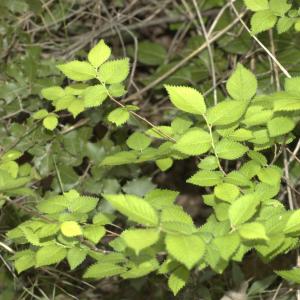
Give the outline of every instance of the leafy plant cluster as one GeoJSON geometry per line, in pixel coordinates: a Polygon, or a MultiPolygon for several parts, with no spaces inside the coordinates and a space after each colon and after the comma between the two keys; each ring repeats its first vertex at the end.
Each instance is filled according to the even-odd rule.
{"type": "Polygon", "coordinates": [[[252,31],[256,34],[270,29],[276,26],[277,32],[281,34],[287,31],[294,26],[295,31],[300,31],[300,25],[299,12],[298,5],[292,1],[284,0],[244,0],[245,4],[247,8],[254,12],[254,13],[251,19],[251,23],[252,31]]]}
{"type": "MultiPolygon", "coordinates": [[[[212,213],[203,225],[198,226],[176,201],[177,191],[155,188],[140,196],[128,193],[102,192],[101,197],[82,195],[73,187],[62,193],[50,194],[36,204],[36,214],[7,233],[7,238],[13,241],[18,250],[12,257],[16,270],[20,273],[32,267],[39,268],[66,260],[71,270],[90,264],[89,268],[84,267],[83,278],[98,279],[118,275],[125,279],[144,277],[153,272],[168,276],[168,285],[175,295],[185,286],[192,270],[202,270],[209,268],[221,274],[232,261],[241,262],[246,253],[254,249],[265,262],[299,247],[300,223],[300,210],[288,210],[276,197],[279,193],[283,177],[283,169],[265,156],[262,152],[277,145],[283,146],[292,142],[295,138],[293,131],[299,120],[300,77],[286,79],[283,91],[270,94],[257,95],[257,80],[253,73],[239,63],[226,83],[227,97],[214,105],[204,99],[201,93],[192,87],[167,84],[165,88],[170,100],[179,113],[169,125],[156,126],[150,123],[151,129],[134,131],[126,140],[126,149],[117,150],[98,162],[99,170],[122,165],[130,165],[153,160],[161,171],[167,171],[175,161],[195,157],[199,158],[198,170],[186,183],[205,188],[204,203],[212,208],[212,213]],[[238,160],[239,166],[229,173],[225,172],[224,164],[235,164],[238,160]],[[119,226],[122,214],[128,219],[123,228],[119,226]],[[111,210],[102,209],[106,204],[111,210]]],[[[81,83],[72,83],[63,88],[58,85],[42,89],[42,96],[51,103],[48,110],[43,108],[32,115],[31,122],[39,127],[43,134],[58,134],[59,122],[63,112],[75,117],[85,110],[99,106],[110,99],[117,107],[107,112],[107,120],[118,127],[130,121],[130,116],[143,119],[137,112],[137,106],[124,105],[115,98],[125,95],[124,81],[129,73],[129,58],[110,59],[111,50],[102,39],[88,54],[87,61],[77,60],[58,65],[58,69],[68,78],[81,83]]],[[[18,165],[16,160],[23,154],[12,149],[2,154],[0,169],[2,205],[12,196],[29,194],[33,191],[26,185],[34,178],[39,178],[29,164],[18,165]]],[[[280,276],[299,283],[300,273],[298,268],[292,270],[276,271],[280,276]]]]}

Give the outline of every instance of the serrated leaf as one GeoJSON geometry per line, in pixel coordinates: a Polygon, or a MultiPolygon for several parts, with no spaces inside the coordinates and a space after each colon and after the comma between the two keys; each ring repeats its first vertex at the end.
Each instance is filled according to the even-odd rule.
{"type": "Polygon", "coordinates": [[[133,249],[136,253],[138,256],[140,252],[140,251],[151,246],[157,242],[159,238],[160,234],[160,232],[156,229],[130,229],[122,232],[121,236],[124,240],[128,247],[133,249]]]}
{"type": "Polygon", "coordinates": [[[280,35],[281,34],[288,31],[293,25],[294,23],[294,19],[289,17],[283,16],[284,17],[280,17],[277,23],[277,31],[280,35]]]}
{"type": "Polygon", "coordinates": [[[246,108],[246,103],[243,101],[226,100],[219,103],[215,106],[209,109],[207,113],[207,118],[208,122],[212,125],[227,125],[232,123],[236,121],[241,118],[246,108]]]}
{"type": "Polygon", "coordinates": [[[216,152],[219,158],[230,160],[234,160],[241,157],[248,151],[248,147],[243,145],[243,144],[224,138],[216,144],[215,149],[216,152]]]}
{"type": "Polygon", "coordinates": [[[44,200],[39,203],[38,203],[37,207],[40,212],[49,214],[62,212],[62,211],[66,210],[68,206],[67,199],[63,196],[55,196],[48,199],[44,200]]]}
{"type": "Polygon", "coordinates": [[[268,121],[267,125],[270,136],[271,137],[276,137],[290,132],[294,129],[295,125],[294,121],[290,118],[286,117],[276,117],[269,121],[268,121]]]}
{"type": "Polygon", "coordinates": [[[49,130],[53,131],[57,126],[58,124],[58,120],[56,116],[54,115],[48,115],[47,117],[46,115],[46,119],[45,117],[43,121],[43,126],[49,130]]]}
{"type": "Polygon", "coordinates": [[[60,227],[61,231],[65,236],[69,237],[73,237],[78,236],[82,234],[82,231],[80,226],[77,222],[73,221],[66,221],[62,223],[60,227]]]}
{"type": "Polygon", "coordinates": [[[277,16],[284,16],[284,15],[292,6],[292,4],[288,4],[287,1],[288,0],[270,0],[269,5],[269,7],[273,14],[277,16]]]}
{"type": "Polygon", "coordinates": [[[81,99],[77,99],[75,100],[68,106],[68,110],[73,116],[75,118],[82,112],[84,111],[84,103],[81,99]]]}
{"type": "Polygon", "coordinates": [[[269,167],[260,169],[260,170],[257,174],[257,175],[261,182],[274,186],[279,185],[281,178],[282,173],[281,169],[275,166],[271,166],[269,167]]]}
{"type": "Polygon", "coordinates": [[[91,86],[85,89],[82,95],[85,107],[95,107],[101,105],[106,99],[108,95],[105,87],[101,85],[93,85],[95,86],[91,86]]]}
{"type": "Polygon", "coordinates": [[[167,250],[170,255],[171,255],[177,260],[183,264],[190,270],[203,256],[205,252],[205,244],[199,236],[193,235],[188,236],[184,235],[173,235],[167,234],[165,241],[167,250]]]}
{"type": "Polygon", "coordinates": [[[124,108],[118,108],[116,109],[115,109],[109,113],[108,117],[107,117],[110,122],[114,123],[118,126],[122,125],[123,124],[128,121],[128,120],[130,116],[129,112],[124,108]]]}
{"type": "Polygon", "coordinates": [[[208,132],[205,131],[199,128],[193,128],[191,129],[190,129],[183,135],[178,139],[176,143],[173,147],[176,150],[188,155],[199,155],[207,152],[211,147],[211,138],[208,132]]]}
{"type": "Polygon", "coordinates": [[[251,150],[247,152],[247,155],[253,160],[258,163],[262,166],[266,166],[268,162],[266,157],[262,154],[261,153],[256,151],[251,150]]]}
{"type": "Polygon", "coordinates": [[[46,109],[43,109],[39,110],[32,115],[32,118],[37,120],[44,119],[49,113],[46,109]]]}
{"type": "Polygon", "coordinates": [[[83,277],[84,278],[103,279],[102,278],[114,276],[126,272],[127,269],[118,265],[110,263],[96,263],[88,268],[84,274],[83,277]]]}
{"type": "Polygon", "coordinates": [[[68,204],[68,209],[72,212],[83,213],[87,213],[91,211],[96,208],[97,205],[99,200],[98,198],[86,196],[76,196],[69,199],[68,204]]]}
{"type": "Polygon", "coordinates": [[[177,268],[170,276],[168,280],[168,286],[171,290],[172,291],[174,296],[176,296],[181,289],[185,286],[188,280],[189,276],[189,272],[185,267],[181,266],[182,267],[177,268]]]}
{"type": "Polygon", "coordinates": [[[89,240],[96,244],[100,241],[105,234],[106,231],[104,227],[100,224],[89,224],[83,227],[83,236],[89,240]]]}
{"type": "Polygon", "coordinates": [[[285,225],[283,232],[290,235],[298,235],[300,232],[300,210],[295,210],[297,211],[293,211],[293,212],[289,218],[286,224],[285,225]]]}
{"type": "Polygon", "coordinates": [[[217,197],[222,200],[230,203],[232,202],[239,196],[240,192],[239,188],[235,185],[228,183],[224,183],[217,185],[214,189],[214,193],[216,196],[217,197]]]}
{"type": "Polygon", "coordinates": [[[114,208],[118,210],[125,215],[131,220],[141,224],[157,226],[158,222],[158,217],[156,212],[148,202],[143,199],[133,195],[104,195],[104,197],[114,208]]]}
{"type": "Polygon", "coordinates": [[[151,139],[147,136],[144,134],[140,132],[135,132],[127,139],[126,143],[128,147],[134,150],[142,151],[143,150],[147,148],[151,143],[151,139]]]}
{"type": "Polygon", "coordinates": [[[218,168],[218,161],[216,157],[211,155],[212,156],[208,156],[201,160],[201,162],[196,166],[199,168],[205,170],[214,170],[218,168]]]}
{"type": "Polygon", "coordinates": [[[53,244],[51,245],[45,246],[39,249],[36,253],[36,267],[39,267],[58,263],[64,259],[66,257],[67,253],[67,249],[59,245],[53,244]]]}
{"type": "MultiPolygon", "coordinates": [[[[287,78],[285,79],[285,83],[284,85],[285,91],[289,92],[298,96],[298,95],[300,91],[300,77],[294,77],[292,78],[287,78]]],[[[299,100],[299,97],[298,98],[299,100]]]]}
{"type": "Polygon", "coordinates": [[[268,0],[244,0],[245,4],[249,10],[256,11],[266,10],[270,7],[269,6],[268,0]]]}
{"type": "Polygon", "coordinates": [[[239,234],[243,239],[248,240],[265,240],[265,241],[269,240],[269,239],[266,234],[266,230],[263,224],[255,222],[251,223],[247,223],[240,226],[238,230],[239,234]]]}
{"type": "Polygon", "coordinates": [[[200,186],[213,186],[218,184],[221,183],[222,179],[222,173],[219,171],[211,171],[201,170],[196,173],[185,182],[200,186]]]}
{"type": "Polygon", "coordinates": [[[262,110],[264,111],[257,112],[250,115],[251,114],[246,114],[245,118],[242,121],[242,123],[249,127],[255,126],[267,123],[273,116],[273,111],[271,110],[262,110]]]}
{"type": "Polygon", "coordinates": [[[56,100],[64,96],[65,92],[64,91],[60,86],[50,86],[52,87],[43,88],[41,91],[41,93],[44,98],[48,100],[56,100]]]}
{"type": "Polygon", "coordinates": [[[238,248],[240,244],[240,239],[238,235],[236,234],[230,234],[226,235],[217,237],[213,240],[214,245],[216,245],[216,246],[219,251],[220,256],[225,260],[228,261],[238,248]]]}
{"type": "Polygon", "coordinates": [[[289,270],[275,271],[275,273],[284,279],[288,281],[291,281],[295,283],[300,284],[300,268],[296,268],[289,270]]]}
{"type": "Polygon", "coordinates": [[[165,87],[169,95],[171,102],[179,109],[185,112],[187,112],[193,114],[198,114],[203,115],[206,111],[206,105],[203,98],[202,94],[195,89],[190,87],[178,86],[165,85],[164,87],[165,87]]]}
{"type": "Polygon", "coordinates": [[[110,57],[111,53],[111,49],[105,44],[104,40],[100,40],[89,52],[88,55],[88,59],[92,66],[93,66],[96,68],[97,68],[106,61],[110,57]]]}
{"type": "Polygon", "coordinates": [[[157,43],[153,43],[148,41],[144,41],[140,43],[139,42],[138,53],[138,60],[144,64],[153,66],[163,64],[167,56],[167,53],[164,47],[157,43]]]}
{"type": "Polygon", "coordinates": [[[172,167],[173,163],[173,159],[169,158],[163,158],[165,159],[160,159],[155,161],[156,164],[160,170],[164,172],[165,171],[166,171],[172,167]]]}
{"type": "Polygon", "coordinates": [[[84,81],[92,79],[96,77],[96,72],[92,65],[86,62],[82,61],[75,60],[70,62],[63,64],[58,65],[57,67],[64,75],[73,80],[78,81],[84,81]]]}
{"type": "Polygon", "coordinates": [[[251,194],[247,194],[239,198],[232,203],[229,209],[229,218],[232,225],[232,226],[236,226],[244,223],[250,219],[256,212],[258,206],[260,202],[259,198],[257,197],[255,193],[251,194]]]}
{"type": "MultiPolygon", "coordinates": [[[[227,82],[226,87],[229,94],[233,99],[247,101],[251,99],[256,93],[257,87],[257,81],[255,75],[250,71],[240,64],[238,64],[236,69],[232,75],[230,77],[227,82]]],[[[232,111],[230,115],[231,115],[236,112],[232,111]]]]}
{"type": "Polygon", "coordinates": [[[133,266],[130,270],[122,274],[121,277],[125,279],[136,278],[143,277],[154,271],[158,269],[159,265],[156,259],[154,258],[148,258],[147,260],[143,260],[142,262],[137,265],[133,266]]]}
{"type": "Polygon", "coordinates": [[[103,166],[111,166],[127,164],[136,162],[137,158],[138,155],[136,151],[122,151],[106,157],[101,161],[100,165],[103,166]]]}
{"type": "Polygon", "coordinates": [[[251,28],[254,34],[257,34],[264,31],[268,30],[275,26],[277,19],[277,17],[269,10],[261,10],[263,11],[259,11],[254,14],[251,19],[251,28]]]}
{"type": "Polygon", "coordinates": [[[31,250],[27,249],[29,250],[26,250],[15,253],[15,256],[17,256],[14,262],[14,265],[18,273],[19,274],[24,271],[34,266],[35,264],[35,252],[31,250]]]}
{"type": "Polygon", "coordinates": [[[87,254],[86,250],[74,247],[74,248],[69,249],[67,255],[67,260],[71,270],[75,269],[78,266],[84,261],[87,255],[87,254]]]}
{"type": "Polygon", "coordinates": [[[106,62],[100,66],[99,70],[98,75],[101,81],[107,84],[114,84],[119,83],[125,80],[127,77],[129,73],[129,61],[128,57],[123,59],[114,60],[106,62]]]}
{"type": "Polygon", "coordinates": [[[179,193],[180,192],[175,191],[159,189],[154,189],[145,195],[145,200],[152,206],[157,209],[161,209],[165,207],[171,206],[175,200],[179,193]]]}

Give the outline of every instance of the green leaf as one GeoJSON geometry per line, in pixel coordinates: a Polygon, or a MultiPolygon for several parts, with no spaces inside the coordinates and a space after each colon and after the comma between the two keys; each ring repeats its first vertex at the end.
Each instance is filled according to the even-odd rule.
{"type": "Polygon", "coordinates": [[[96,77],[96,72],[92,65],[86,62],[75,60],[76,61],[72,61],[65,64],[58,65],[57,68],[61,71],[62,71],[64,75],[73,80],[78,81],[84,81],[92,79],[96,77]]]}
{"type": "Polygon", "coordinates": [[[127,58],[123,58],[125,59],[121,59],[109,61],[101,65],[99,69],[98,75],[101,81],[107,84],[112,84],[119,83],[125,80],[127,77],[129,73],[129,59],[127,58]]]}
{"type": "Polygon", "coordinates": [[[101,161],[101,166],[111,166],[127,164],[131,163],[135,163],[137,159],[137,153],[134,151],[122,151],[106,157],[101,161]]]}
{"type": "Polygon", "coordinates": [[[89,224],[83,227],[83,236],[89,240],[96,244],[100,241],[105,234],[106,232],[105,227],[100,224],[89,224]]]}
{"type": "Polygon", "coordinates": [[[259,198],[257,197],[255,193],[251,194],[249,194],[242,196],[236,200],[232,203],[229,209],[229,218],[232,225],[232,226],[236,226],[244,223],[250,219],[256,212],[258,206],[260,202],[259,198]]]}
{"type": "Polygon", "coordinates": [[[236,251],[238,248],[240,244],[240,239],[238,235],[236,234],[227,234],[229,235],[219,236],[217,237],[213,240],[214,246],[215,244],[219,252],[219,254],[224,260],[228,261],[236,251]]]}
{"type": "Polygon", "coordinates": [[[42,201],[38,203],[37,207],[40,212],[48,214],[57,213],[59,213],[67,209],[68,205],[67,200],[64,196],[55,196],[48,199],[42,201]]]}
{"type": "Polygon", "coordinates": [[[105,44],[104,40],[100,40],[89,52],[88,55],[88,59],[92,66],[96,68],[97,68],[106,61],[110,57],[111,53],[111,49],[105,44]]]}
{"type": "Polygon", "coordinates": [[[128,247],[132,248],[136,253],[138,256],[140,251],[151,246],[157,242],[159,238],[160,234],[158,230],[156,229],[130,229],[122,232],[121,236],[124,240],[128,247]]]}
{"type": "Polygon", "coordinates": [[[72,113],[73,117],[76,118],[80,113],[84,111],[84,103],[81,99],[77,99],[73,101],[68,107],[68,111],[72,113]]]}
{"type": "Polygon", "coordinates": [[[120,276],[125,279],[143,277],[154,271],[158,269],[159,265],[156,259],[154,258],[147,258],[147,259],[142,261],[142,262],[137,265],[133,266],[130,270],[125,273],[124,273],[120,276]]]}
{"type": "Polygon", "coordinates": [[[35,252],[31,250],[25,250],[15,253],[14,257],[16,257],[14,263],[14,265],[18,273],[19,274],[25,270],[26,270],[34,266],[35,264],[35,252]]]}
{"type": "Polygon", "coordinates": [[[261,182],[274,186],[279,185],[281,179],[282,173],[281,169],[275,166],[271,166],[269,167],[260,169],[260,170],[257,174],[257,175],[261,182]]]}
{"type": "Polygon", "coordinates": [[[267,10],[269,7],[268,0],[244,0],[245,4],[249,10],[256,11],[267,10]]]}
{"type": "Polygon", "coordinates": [[[288,281],[294,282],[295,283],[300,284],[300,268],[296,268],[289,270],[275,271],[275,273],[284,279],[288,281]]]}
{"type": "Polygon", "coordinates": [[[218,168],[218,161],[216,157],[214,156],[208,156],[201,160],[201,162],[196,166],[199,168],[205,170],[214,170],[218,168]]]}
{"type": "Polygon", "coordinates": [[[78,236],[82,234],[82,231],[80,226],[77,222],[73,221],[66,221],[61,224],[60,229],[63,234],[68,237],[73,237],[78,236]]]}
{"type": "Polygon", "coordinates": [[[262,10],[264,11],[259,11],[254,14],[251,19],[251,28],[254,34],[258,34],[259,33],[270,29],[275,26],[277,19],[277,17],[269,10],[262,10]]]}
{"type": "Polygon", "coordinates": [[[59,86],[51,86],[53,87],[43,88],[41,91],[41,93],[44,98],[48,100],[56,100],[64,96],[65,95],[65,91],[59,86]]]}
{"type": "Polygon", "coordinates": [[[181,289],[185,286],[188,280],[189,276],[189,272],[185,267],[181,266],[182,267],[177,268],[170,276],[168,280],[168,286],[171,290],[173,293],[175,297],[181,289]]]}
{"type": "Polygon", "coordinates": [[[56,116],[54,115],[48,115],[43,121],[43,126],[47,129],[52,131],[53,130],[57,127],[58,123],[58,120],[56,116]]]}
{"type": "MultiPolygon", "coordinates": [[[[124,84],[120,83],[118,83],[110,85],[108,91],[111,96],[116,97],[120,97],[124,95],[127,91],[125,89],[124,84]]],[[[127,107],[129,110],[130,105],[128,105],[127,107]]],[[[131,106],[133,106],[132,104],[131,106]]]]}
{"type": "Polygon", "coordinates": [[[267,123],[273,116],[273,111],[271,110],[264,110],[250,114],[246,113],[245,117],[242,121],[242,123],[249,127],[255,126],[267,123]]]}
{"type": "Polygon", "coordinates": [[[160,44],[154,43],[148,41],[144,41],[140,43],[139,42],[138,51],[138,60],[144,64],[153,66],[163,64],[167,56],[167,53],[164,47],[163,48],[160,44]]]}
{"type": "Polygon", "coordinates": [[[165,241],[167,250],[170,255],[171,255],[177,260],[183,264],[190,270],[204,255],[205,251],[205,244],[199,236],[193,235],[188,236],[184,235],[175,235],[167,234],[165,241]]]}
{"type": "Polygon", "coordinates": [[[277,30],[279,34],[281,34],[288,31],[293,25],[294,23],[294,19],[284,16],[280,18],[279,19],[277,23],[277,30]]]}
{"type": "Polygon", "coordinates": [[[262,154],[261,153],[256,151],[251,150],[249,151],[248,151],[247,155],[253,160],[258,163],[262,166],[266,166],[268,162],[267,163],[267,158],[262,154]]]}
{"type": "Polygon", "coordinates": [[[285,225],[283,232],[286,234],[290,235],[294,235],[298,236],[300,232],[300,210],[295,210],[297,211],[293,211],[286,224],[285,225]]]}
{"type": "Polygon", "coordinates": [[[213,186],[218,184],[222,182],[222,173],[219,171],[211,171],[201,170],[196,173],[186,181],[189,183],[200,186],[205,186],[203,187],[209,186],[213,186]]]}
{"type": "Polygon", "coordinates": [[[39,249],[36,253],[36,267],[39,267],[58,263],[64,259],[66,257],[67,253],[67,249],[59,245],[53,244],[51,245],[45,246],[39,249]]]}
{"type": "Polygon", "coordinates": [[[84,261],[87,255],[87,251],[79,248],[74,248],[76,247],[69,249],[67,255],[67,260],[71,270],[75,269],[78,266],[84,261]]]}
{"type": "Polygon", "coordinates": [[[165,171],[171,168],[173,164],[173,159],[169,158],[164,158],[166,159],[160,159],[155,161],[156,164],[160,170],[164,172],[165,171]]]}
{"type": "Polygon", "coordinates": [[[230,160],[234,160],[239,158],[243,156],[248,150],[248,147],[244,146],[243,144],[224,138],[221,141],[216,144],[215,150],[219,158],[230,160]]]}
{"type": "Polygon", "coordinates": [[[270,0],[269,5],[269,7],[273,14],[277,16],[284,16],[284,15],[292,6],[292,4],[288,4],[286,0],[270,0]]]}
{"type": "Polygon", "coordinates": [[[126,272],[126,268],[112,263],[96,263],[88,268],[85,273],[84,272],[83,278],[88,278],[101,279],[107,277],[109,277],[121,274],[125,272],[126,272]]]}
{"type": "Polygon", "coordinates": [[[269,121],[268,121],[267,125],[269,133],[271,137],[275,137],[278,136],[283,135],[290,132],[294,129],[295,125],[294,121],[290,118],[286,117],[277,117],[273,119],[269,121]]]}
{"type": "Polygon", "coordinates": [[[176,143],[173,147],[176,150],[188,155],[199,155],[207,152],[211,147],[211,138],[208,132],[204,131],[203,129],[197,128],[194,128],[190,129],[183,135],[178,139],[176,143]]]}
{"type": "Polygon", "coordinates": [[[156,212],[148,202],[143,199],[133,195],[104,195],[104,198],[116,209],[133,221],[141,224],[157,226],[158,224],[158,217],[156,212]]]}
{"type": "Polygon", "coordinates": [[[159,189],[154,189],[145,195],[145,200],[152,206],[157,209],[161,209],[165,207],[170,206],[172,205],[179,193],[176,191],[167,190],[159,189]]]}
{"type": "Polygon", "coordinates": [[[228,100],[219,103],[215,106],[209,109],[207,113],[207,119],[209,124],[214,125],[227,125],[232,123],[240,119],[244,113],[246,108],[246,103],[243,101],[238,101],[228,100]]]}
{"type": "Polygon", "coordinates": [[[140,132],[135,132],[127,139],[126,143],[130,149],[141,151],[147,148],[151,143],[151,139],[147,136],[144,134],[140,132]]]}
{"type": "Polygon", "coordinates": [[[300,88],[300,77],[295,77],[291,78],[286,78],[285,81],[284,87],[286,91],[296,95],[298,100],[298,102],[300,102],[299,98],[300,88]]]}
{"type": "Polygon", "coordinates": [[[37,120],[44,119],[49,113],[46,109],[43,109],[39,110],[32,115],[32,118],[37,120]]]}
{"type": "Polygon", "coordinates": [[[106,100],[107,96],[107,92],[105,87],[101,85],[93,85],[95,86],[91,86],[85,89],[82,95],[85,107],[94,107],[99,106],[106,100]]]}
{"type": "MultiPolygon", "coordinates": [[[[236,69],[232,75],[230,77],[227,82],[226,87],[229,94],[233,99],[246,101],[251,99],[256,93],[257,87],[257,81],[255,75],[250,71],[240,64],[238,64],[236,69]]],[[[232,111],[230,115],[235,112],[232,111]]]]}
{"type": "Polygon", "coordinates": [[[214,193],[216,196],[217,197],[222,200],[230,203],[232,202],[239,196],[240,192],[239,188],[235,185],[228,183],[224,183],[217,185],[214,189],[214,193]]]}
{"type": "Polygon", "coordinates": [[[266,230],[264,226],[260,223],[254,222],[252,223],[247,223],[240,226],[238,230],[239,234],[243,239],[248,240],[269,240],[269,239],[266,234],[266,230]]]}
{"type": "Polygon", "coordinates": [[[87,213],[95,209],[98,203],[99,199],[97,198],[86,196],[79,196],[79,194],[75,196],[70,198],[68,201],[68,208],[71,212],[86,213],[87,213]]]}
{"type": "Polygon", "coordinates": [[[206,105],[203,98],[202,94],[195,89],[190,87],[178,86],[164,85],[169,95],[171,102],[179,109],[185,112],[202,115],[206,112],[206,105]]]}
{"type": "Polygon", "coordinates": [[[124,108],[117,108],[115,109],[109,113],[108,117],[107,117],[110,122],[114,123],[118,126],[122,125],[123,124],[128,121],[128,120],[130,116],[129,112],[124,108]]]}

